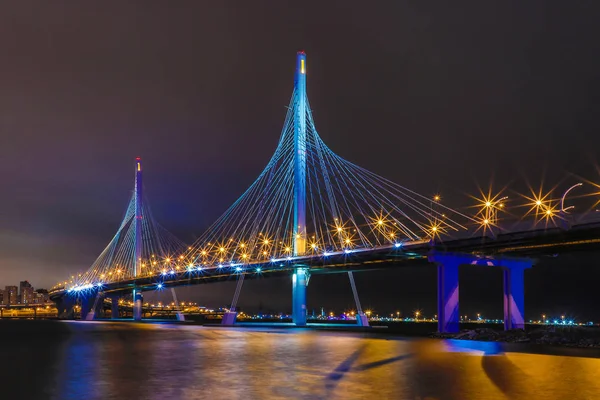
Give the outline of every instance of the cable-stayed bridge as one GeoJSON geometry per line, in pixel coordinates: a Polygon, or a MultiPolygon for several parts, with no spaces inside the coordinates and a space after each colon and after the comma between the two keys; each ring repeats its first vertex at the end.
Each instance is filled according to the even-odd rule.
{"type": "Polygon", "coordinates": [[[458,330],[458,266],[464,263],[504,268],[505,285],[505,328],[522,328],[524,323],[523,271],[533,265],[535,256],[559,252],[600,248],[600,229],[594,224],[576,224],[566,212],[562,203],[559,209],[538,199],[531,209],[546,224],[540,229],[515,229],[511,232],[499,232],[498,214],[502,212],[504,197],[485,198],[482,207],[472,216],[444,206],[438,199],[421,195],[340,157],[327,147],[317,132],[306,92],[307,59],[305,52],[298,52],[296,62],[294,88],[278,144],[272,157],[257,179],[228,210],[191,245],[186,245],[155,222],[143,192],[141,158],[135,161],[135,187],[124,218],[116,234],[88,271],[59,283],[50,293],[64,313],[77,301],[82,302],[82,316],[91,320],[104,295],[113,298],[113,308],[119,295],[130,293],[134,300],[134,319],[141,319],[142,292],[237,278],[231,309],[224,319],[224,323],[234,323],[236,314],[235,308],[245,278],[292,275],[293,295],[293,321],[298,325],[306,325],[306,287],[311,275],[334,272],[348,273],[358,312],[358,324],[367,325],[368,321],[361,308],[353,271],[388,267],[401,264],[433,262],[438,266],[438,315],[440,331],[458,330]]]}

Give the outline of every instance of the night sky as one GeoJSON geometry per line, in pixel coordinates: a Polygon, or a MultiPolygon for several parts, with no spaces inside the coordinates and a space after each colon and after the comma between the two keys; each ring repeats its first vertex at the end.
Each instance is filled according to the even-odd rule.
{"type": "MultiPolygon", "coordinates": [[[[145,162],[145,190],[158,222],[190,244],[254,181],[275,149],[292,91],[296,50],[308,52],[308,92],[317,129],[330,148],[344,158],[427,196],[440,192],[446,205],[459,208],[473,203],[466,195],[491,184],[516,198],[530,186],[557,187],[557,194],[583,178],[600,183],[596,166],[600,161],[600,4],[596,1],[560,2],[472,1],[470,5],[441,1],[405,5],[395,1],[371,3],[342,1],[260,2],[125,1],[121,2],[21,1],[0,4],[0,286],[28,279],[37,287],[47,287],[72,273],[87,269],[113,235],[123,215],[133,184],[133,159],[140,155],[145,162]]],[[[600,263],[595,255],[546,259],[526,275],[526,318],[539,318],[539,313],[563,313],[578,318],[600,318],[595,290],[600,278],[600,263]]],[[[430,315],[435,313],[436,272],[433,266],[356,274],[362,304],[382,313],[398,310],[407,315],[417,308],[430,315]]],[[[461,314],[481,313],[500,318],[502,310],[501,272],[468,268],[461,272],[461,314]]],[[[288,310],[292,307],[290,278],[246,282],[239,303],[247,309],[288,310]]],[[[311,278],[308,309],[352,307],[352,294],[345,275],[311,278]]],[[[229,304],[235,286],[227,283],[181,289],[181,296],[213,307],[229,304]]]]}

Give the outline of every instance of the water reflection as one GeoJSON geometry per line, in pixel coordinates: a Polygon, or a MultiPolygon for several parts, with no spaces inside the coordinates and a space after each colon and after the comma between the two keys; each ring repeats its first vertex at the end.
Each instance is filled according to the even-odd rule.
{"type": "Polygon", "coordinates": [[[30,326],[35,335],[12,335],[11,345],[6,354],[15,358],[31,347],[31,337],[44,338],[43,345],[34,345],[37,373],[24,375],[22,370],[16,373],[5,363],[0,364],[3,394],[23,393],[24,388],[32,395],[24,398],[83,399],[340,399],[368,398],[391,399],[488,399],[548,398],[591,399],[600,391],[600,360],[593,358],[554,356],[508,352],[498,343],[466,341],[409,340],[359,334],[289,329],[285,330],[217,328],[181,325],[67,322],[55,322],[42,326],[30,326]]]}
{"type": "Polygon", "coordinates": [[[457,340],[451,339],[445,341],[446,351],[451,352],[460,352],[460,353],[486,356],[497,355],[502,354],[501,344],[497,342],[486,342],[463,340],[457,340]]]}

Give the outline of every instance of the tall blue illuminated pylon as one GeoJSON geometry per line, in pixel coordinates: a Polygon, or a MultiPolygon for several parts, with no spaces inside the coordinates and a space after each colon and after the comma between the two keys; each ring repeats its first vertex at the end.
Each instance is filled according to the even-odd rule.
{"type": "Polygon", "coordinates": [[[297,61],[294,91],[295,95],[294,104],[294,198],[294,256],[304,255],[306,250],[306,149],[306,122],[307,118],[306,111],[306,55],[303,51],[297,53],[297,61]]]}
{"type": "MultiPolygon", "coordinates": [[[[306,54],[301,51],[297,53],[297,58],[294,87],[293,117],[294,123],[294,210],[294,217],[293,250],[294,256],[300,256],[306,254],[306,153],[307,149],[306,142],[307,103],[306,88],[306,54]]],[[[308,283],[309,273],[306,268],[300,267],[295,269],[293,276],[293,322],[297,325],[305,325],[307,316],[306,299],[306,287],[308,283]]]]}
{"type": "MultiPolygon", "coordinates": [[[[350,257],[360,249],[388,248],[399,249],[404,241],[421,240],[464,229],[455,219],[467,217],[442,205],[439,210],[431,207],[430,199],[341,158],[326,145],[317,132],[306,92],[307,58],[305,52],[297,52],[293,91],[277,147],[265,168],[248,188],[196,241],[184,255],[196,264],[236,273],[249,270],[251,265],[286,262],[293,268],[293,321],[300,326],[306,324],[306,289],[310,275],[309,265],[316,258],[325,258],[333,253],[342,252],[350,257]]],[[[234,322],[234,310],[225,321],[234,322]]],[[[240,292],[236,289],[233,305],[240,292]]]]}
{"type": "MultiPolygon", "coordinates": [[[[135,183],[135,195],[134,199],[135,205],[135,214],[134,225],[135,229],[134,246],[134,258],[133,262],[134,270],[134,277],[138,277],[141,272],[143,241],[142,233],[143,215],[143,193],[142,170],[141,158],[137,156],[136,160],[135,183]]],[[[133,320],[141,320],[142,316],[142,291],[134,287],[133,292],[133,320]]]]}

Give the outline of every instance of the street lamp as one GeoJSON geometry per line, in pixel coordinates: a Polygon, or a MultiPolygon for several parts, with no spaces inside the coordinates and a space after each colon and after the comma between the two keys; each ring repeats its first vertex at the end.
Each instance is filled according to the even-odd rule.
{"type": "Polygon", "coordinates": [[[483,232],[489,232],[492,236],[496,236],[493,227],[497,225],[498,219],[498,210],[504,210],[504,201],[508,199],[508,196],[498,197],[494,197],[490,194],[487,196],[483,195],[483,199],[477,199],[480,203],[479,205],[480,209],[477,215],[481,217],[480,221],[483,232]]]}
{"type": "Polygon", "coordinates": [[[564,202],[567,195],[570,191],[577,187],[579,187],[583,185],[582,183],[577,183],[566,190],[563,195],[561,199],[560,208],[561,213],[565,214],[568,212],[566,211],[574,208],[574,206],[570,206],[566,208],[564,206],[564,202]]]}
{"type": "Polygon", "coordinates": [[[488,211],[486,218],[489,219],[492,224],[497,224],[497,220],[498,208],[502,208],[505,206],[504,205],[503,201],[507,200],[509,196],[505,196],[501,198],[493,201],[486,201],[485,205],[488,211]]]}

